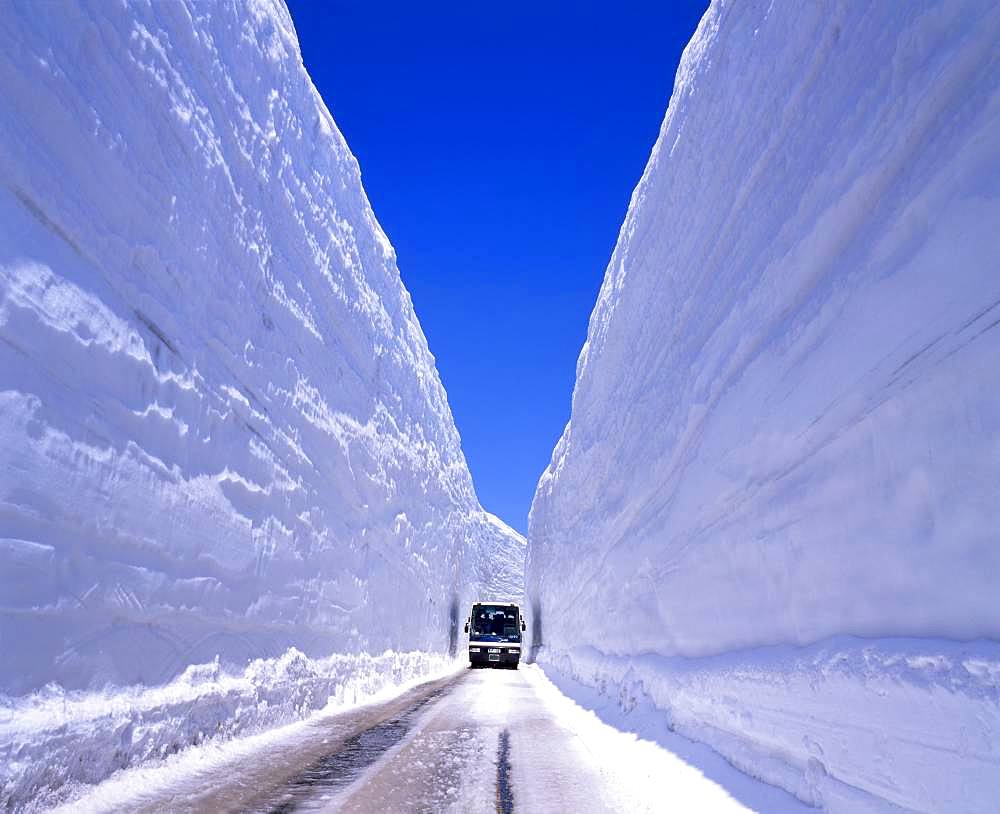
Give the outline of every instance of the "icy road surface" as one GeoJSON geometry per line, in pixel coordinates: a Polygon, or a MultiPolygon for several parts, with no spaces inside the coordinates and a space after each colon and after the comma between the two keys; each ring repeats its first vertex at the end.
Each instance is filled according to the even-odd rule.
{"type": "Polygon", "coordinates": [[[420,685],[395,698],[260,737],[234,742],[201,758],[196,755],[161,768],[123,772],[73,804],[73,811],[137,811],[366,812],[453,811],[457,812],[750,811],[807,811],[803,805],[781,791],[753,780],[718,760],[705,774],[667,749],[608,726],[560,692],[537,666],[522,666],[520,670],[468,670],[420,685]]]}

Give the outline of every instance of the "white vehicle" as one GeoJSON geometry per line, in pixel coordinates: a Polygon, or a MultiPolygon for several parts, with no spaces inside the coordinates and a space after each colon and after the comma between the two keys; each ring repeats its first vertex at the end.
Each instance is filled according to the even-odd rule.
{"type": "Polygon", "coordinates": [[[465,623],[465,632],[469,634],[469,657],[471,667],[488,666],[504,666],[517,669],[521,653],[521,634],[526,628],[517,604],[501,602],[474,603],[470,616],[465,623]]]}

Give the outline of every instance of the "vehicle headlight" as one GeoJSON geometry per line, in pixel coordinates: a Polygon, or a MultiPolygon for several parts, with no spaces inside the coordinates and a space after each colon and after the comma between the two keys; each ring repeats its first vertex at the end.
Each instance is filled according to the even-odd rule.
{"type": "Polygon", "coordinates": [[[470,647],[469,650],[470,653],[478,653],[480,652],[480,648],[476,647],[470,647]]]}

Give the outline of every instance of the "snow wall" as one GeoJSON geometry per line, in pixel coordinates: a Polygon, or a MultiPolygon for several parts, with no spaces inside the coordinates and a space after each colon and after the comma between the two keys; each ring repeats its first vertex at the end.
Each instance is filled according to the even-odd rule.
{"type": "Polygon", "coordinates": [[[530,515],[526,586],[538,659],[630,704],[644,697],[673,727],[711,744],[739,766],[834,811],[898,805],[920,811],[992,811],[1000,792],[1000,600],[1000,59],[1000,7],[988,0],[868,4],[713,2],[682,58],[666,117],[622,227],[578,363],[572,417],[539,484],[530,515]]]}
{"type": "Polygon", "coordinates": [[[291,19],[282,3],[108,2],[101,0],[45,4],[23,1],[0,6],[0,464],[0,691],[14,696],[54,681],[66,690],[164,683],[199,662],[243,669],[251,658],[277,658],[292,646],[310,658],[394,650],[448,654],[467,606],[477,595],[520,595],[521,575],[516,564],[495,575],[483,562],[523,559],[523,539],[480,508],[441,382],[387,240],[362,189],[359,168],[303,66],[291,19]]]}

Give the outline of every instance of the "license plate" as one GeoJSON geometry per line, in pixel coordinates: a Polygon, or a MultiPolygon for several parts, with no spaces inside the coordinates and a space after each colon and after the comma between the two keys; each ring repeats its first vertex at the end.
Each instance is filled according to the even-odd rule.
{"type": "Polygon", "coordinates": [[[488,658],[490,662],[491,661],[495,661],[499,662],[500,658],[499,654],[489,654],[488,658]]]}

